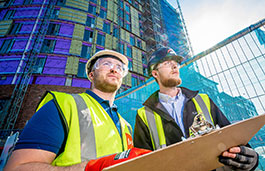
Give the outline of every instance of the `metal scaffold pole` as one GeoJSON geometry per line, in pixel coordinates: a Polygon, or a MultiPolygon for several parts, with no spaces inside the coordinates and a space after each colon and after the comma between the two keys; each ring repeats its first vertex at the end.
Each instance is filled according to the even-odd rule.
{"type": "Polygon", "coordinates": [[[177,9],[180,15],[181,19],[184,29],[185,35],[187,39],[189,48],[191,53],[191,57],[195,56],[194,55],[194,53],[191,43],[188,33],[185,22],[182,12],[179,2],[179,0],[176,0],[177,4],[177,9]]]}
{"type": "Polygon", "coordinates": [[[9,101],[4,110],[5,119],[1,123],[0,127],[3,129],[13,129],[15,125],[18,115],[22,106],[23,101],[28,88],[33,71],[35,65],[43,42],[46,34],[53,11],[57,0],[44,0],[42,4],[34,25],[28,40],[26,47],[24,51],[13,80],[11,84],[15,84],[15,87],[12,93],[11,99],[9,101]]]}

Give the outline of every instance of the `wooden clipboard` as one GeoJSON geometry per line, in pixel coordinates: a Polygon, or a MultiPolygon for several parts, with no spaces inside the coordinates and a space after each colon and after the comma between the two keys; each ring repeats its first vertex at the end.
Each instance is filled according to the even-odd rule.
{"type": "Polygon", "coordinates": [[[232,124],[214,131],[208,134],[198,137],[180,142],[167,147],[124,162],[104,169],[106,171],[160,171],[164,170],[169,171],[209,171],[223,166],[218,160],[218,156],[224,151],[231,147],[240,145],[244,145],[248,143],[251,138],[262,128],[265,123],[265,114],[255,117],[232,124]]]}

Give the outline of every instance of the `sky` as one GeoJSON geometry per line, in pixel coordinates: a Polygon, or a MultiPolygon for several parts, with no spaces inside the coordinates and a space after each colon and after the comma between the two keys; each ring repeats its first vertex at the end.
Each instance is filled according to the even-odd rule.
{"type": "MultiPolygon", "coordinates": [[[[179,2],[188,32],[192,47],[195,55],[213,46],[219,42],[234,34],[243,29],[265,18],[265,0],[179,0],[179,2]]],[[[177,8],[176,0],[167,0],[173,7],[177,8]]]]}

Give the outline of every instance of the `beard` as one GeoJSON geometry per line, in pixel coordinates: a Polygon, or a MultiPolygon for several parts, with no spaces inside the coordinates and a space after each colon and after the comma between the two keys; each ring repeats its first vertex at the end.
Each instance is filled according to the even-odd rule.
{"type": "Polygon", "coordinates": [[[99,90],[103,92],[111,93],[117,91],[119,87],[119,84],[115,83],[112,83],[105,80],[104,77],[97,72],[94,72],[94,87],[99,90]]]}
{"type": "Polygon", "coordinates": [[[174,87],[175,87],[181,84],[182,82],[181,78],[163,78],[162,80],[161,78],[161,84],[165,87],[169,87],[167,88],[174,87]]]}

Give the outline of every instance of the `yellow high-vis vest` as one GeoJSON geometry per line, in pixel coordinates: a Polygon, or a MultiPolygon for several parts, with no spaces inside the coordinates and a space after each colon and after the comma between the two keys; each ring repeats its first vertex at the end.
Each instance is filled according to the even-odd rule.
{"type": "Polygon", "coordinates": [[[113,121],[109,115],[99,103],[92,97],[86,93],[78,94],[69,94],[60,92],[48,91],[43,99],[40,103],[37,109],[38,110],[46,103],[53,99],[65,124],[67,138],[64,150],[60,155],[56,157],[52,164],[56,166],[68,166],[80,163],[89,160],[94,159],[112,154],[121,152],[129,149],[133,147],[132,136],[132,129],[130,125],[118,114],[121,127],[121,136],[113,121]]]}
{"type": "MultiPolygon", "coordinates": [[[[160,115],[153,111],[148,107],[145,106],[139,109],[138,110],[138,114],[141,118],[149,130],[150,135],[152,143],[153,149],[156,150],[161,148],[166,147],[166,140],[161,118],[160,115]]],[[[195,105],[196,109],[198,113],[202,113],[205,120],[206,120],[213,125],[214,125],[213,119],[211,115],[210,104],[210,100],[207,94],[199,94],[193,98],[192,99],[195,105]]]]}

